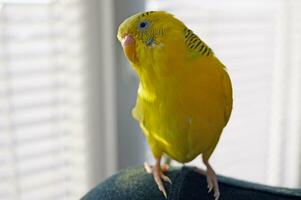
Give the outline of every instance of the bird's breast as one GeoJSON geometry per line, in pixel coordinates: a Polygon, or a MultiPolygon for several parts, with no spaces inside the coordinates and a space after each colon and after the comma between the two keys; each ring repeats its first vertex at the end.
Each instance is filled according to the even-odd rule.
{"type": "Polygon", "coordinates": [[[169,77],[165,77],[154,83],[155,90],[148,90],[144,88],[139,88],[137,102],[133,112],[136,119],[144,126],[148,133],[147,137],[152,139],[147,141],[155,141],[157,146],[174,159],[181,162],[186,162],[191,160],[201,153],[205,151],[220,134],[224,126],[224,113],[225,109],[224,100],[224,94],[221,85],[220,74],[215,70],[199,67],[181,71],[169,77]]]}

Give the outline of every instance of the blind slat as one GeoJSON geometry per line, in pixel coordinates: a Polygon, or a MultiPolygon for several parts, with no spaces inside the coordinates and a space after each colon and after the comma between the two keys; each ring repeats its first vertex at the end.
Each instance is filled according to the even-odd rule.
{"type": "Polygon", "coordinates": [[[85,129],[84,110],[85,106],[84,95],[84,86],[82,69],[85,62],[85,24],[88,20],[86,15],[85,4],[78,0],[60,1],[7,1],[2,8],[0,18],[0,137],[0,199],[14,200],[19,199],[79,199],[82,190],[87,186],[87,176],[84,163],[87,156],[87,150],[85,146],[85,129]]]}

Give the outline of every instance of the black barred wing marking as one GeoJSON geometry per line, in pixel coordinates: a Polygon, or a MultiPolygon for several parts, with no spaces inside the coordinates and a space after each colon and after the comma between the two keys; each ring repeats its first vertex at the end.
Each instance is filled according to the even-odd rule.
{"type": "Polygon", "coordinates": [[[186,28],[184,30],[185,38],[185,42],[186,46],[189,50],[189,51],[193,52],[198,53],[204,56],[208,56],[213,54],[213,51],[208,47],[206,43],[205,43],[196,35],[190,29],[186,28]]]}

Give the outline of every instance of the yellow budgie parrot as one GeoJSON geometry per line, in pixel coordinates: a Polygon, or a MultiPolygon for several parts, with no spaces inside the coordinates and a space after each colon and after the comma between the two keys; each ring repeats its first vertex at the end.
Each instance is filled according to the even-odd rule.
{"type": "Polygon", "coordinates": [[[172,182],[164,174],[160,164],[161,158],[164,154],[181,163],[189,162],[201,154],[203,162],[207,168],[206,173],[209,191],[213,189],[215,199],[219,198],[220,194],[216,174],[208,161],[218,142],[221,134],[229,119],[232,108],[232,88],[229,76],[224,66],[205,43],[179,20],[172,15],[164,11],[150,11],[136,14],[125,20],[119,27],[117,36],[122,45],[125,55],[138,75],[140,82],[137,94],[136,104],[132,111],[133,116],[138,122],[145,136],[156,161],[154,166],[145,165],[147,172],[152,173],[155,181],[163,195],[168,197],[162,181],[172,182]]]}

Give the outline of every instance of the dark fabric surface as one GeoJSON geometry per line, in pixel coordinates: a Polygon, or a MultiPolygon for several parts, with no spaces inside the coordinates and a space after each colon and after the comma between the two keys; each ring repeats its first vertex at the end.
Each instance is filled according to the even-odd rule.
{"type": "MultiPolygon", "coordinates": [[[[127,169],[122,171],[96,186],[83,197],[82,200],[166,200],[165,198],[158,189],[153,179],[152,175],[146,173],[143,167],[141,166],[127,169]]],[[[292,189],[271,187],[247,182],[221,176],[218,177],[221,195],[219,200],[301,200],[301,189],[292,189]]],[[[203,176],[197,173],[191,167],[184,167],[180,169],[171,169],[167,174],[172,181],[172,185],[165,183],[168,195],[168,200],[210,200],[214,199],[212,193],[208,194],[207,187],[206,177],[203,176]]]]}

